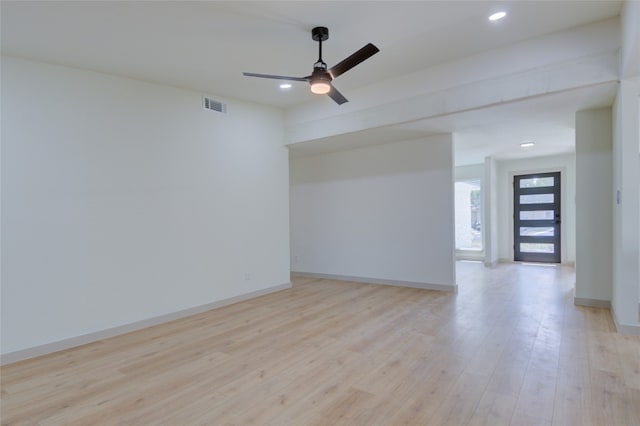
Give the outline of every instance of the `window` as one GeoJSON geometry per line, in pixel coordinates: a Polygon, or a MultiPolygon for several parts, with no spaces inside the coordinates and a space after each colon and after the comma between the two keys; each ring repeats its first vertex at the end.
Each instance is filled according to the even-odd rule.
{"type": "Polygon", "coordinates": [[[482,221],[481,198],[481,184],[479,179],[473,180],[460,181],[455,183],[455,240],[456,250],[467,251],[483,251],[482,238],[482,221]]]}

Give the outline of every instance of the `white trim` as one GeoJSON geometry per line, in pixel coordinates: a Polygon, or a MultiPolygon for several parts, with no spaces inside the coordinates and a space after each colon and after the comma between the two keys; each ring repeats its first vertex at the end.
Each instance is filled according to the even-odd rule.
{"type": "Polygon", "coordinates": [[[623,324],[619,322],[616,313],[612,308],[612,315],[617,332],[621,334],[626,335],[640,336],[640,323],[636,324],[623,324]]]}
{"type": "Polygon", "coordinates": [[[345,281],[357,282],[371,284],[385,285],[414,288],[450,292],[457,293],[458,288],[457,284],[449,285],[436,284],[416,282],[382,279],[363,277],[346,276],[340,275],[293,271],[290,273],[300,276],[315,278],[327,279],[345,281]]]}
{"type": "Polygon", "coordinates": [[[611,309],[611,301],[598,299],[582,298],[574,297],[574,305],[581,306],[589,307],[602,308],[611,309]]]}
{"type": "Polygon", "coordinates": [[[484,261],[485,257],[485,256],[484,252],[480,252],[480,251],[477,252],[460,250],[456,250],[456,260],[473,260],[484,261]]]}
{"type": "Polygon", "coordinates": [[[0,355],[0,365],[4,365],[87,344],[119,335],[135,331],[197,314],[250,299],[291,288],[291,282],[282,284],[240,295],[202,305],[119,326],[70,338],[0,355]]]}

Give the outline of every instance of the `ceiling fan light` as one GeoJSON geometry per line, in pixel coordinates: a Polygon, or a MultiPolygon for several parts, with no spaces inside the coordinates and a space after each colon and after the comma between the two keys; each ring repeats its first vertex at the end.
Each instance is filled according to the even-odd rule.
{"type": "Polygon", "coordinates": [[[331,87],[329,83],[323,80],[318,80],[311,83],[311,92],[315,94],[326,94],[330,92],[331,87]]]}

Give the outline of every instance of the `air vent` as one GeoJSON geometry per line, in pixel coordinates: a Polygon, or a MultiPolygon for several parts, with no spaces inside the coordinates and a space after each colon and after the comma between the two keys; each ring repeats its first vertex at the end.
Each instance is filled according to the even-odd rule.
{"type": "Polygon", "coordinates": [[[227,104],[215,100],[205,96],[203,98],[203,107],[205,110],[209,110],[223,113],[227,114],[227,104]]]}

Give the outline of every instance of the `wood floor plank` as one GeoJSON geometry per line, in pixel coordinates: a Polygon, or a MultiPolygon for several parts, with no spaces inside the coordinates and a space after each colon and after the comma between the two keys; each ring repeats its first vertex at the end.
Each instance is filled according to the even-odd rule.
{"type": "Polygon", "coordinates": [[[432,417],[428,419],[428,424],[441,425],[465,425],[470,421],[480,402],[484,394],[489,380],[489,376],[469,373],[463,373],[459,378],[442,403],[438,408],[432,417]]]}
{"type": "Polygon", "coordinates": [[[554,403],[553,426],[570,426],[576,424],[587,426],[597,426],[589,412],[591,400],[589,381],[589,365],[587,356],[575,356],[571,357],[562,357],[560,362],[559,375],[556,388],[556,393],[554,403]]]}
{"type": "Polygon", "coordinates": [[[469,420],[466,426],[509,426],[511,422],[517,401],[515,397],[503,395],[491,392],[485,392],[482,397],[476,409],[469,420]]]}
{"type": "Polygon", "coordinates": [[[1,367],[2,425],[275,425],[550,425],[640,425],[640,337],[617,335],[609,310],[573,306],[574,270],[569,268],[529,265],[503,265],[486,269],[482,264],[461,262],[457,266],[458,294],[293,276],[290,289],[68,350],[1,367]]]}

